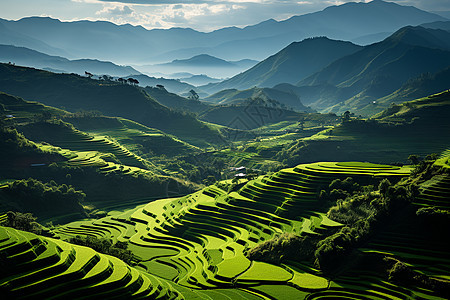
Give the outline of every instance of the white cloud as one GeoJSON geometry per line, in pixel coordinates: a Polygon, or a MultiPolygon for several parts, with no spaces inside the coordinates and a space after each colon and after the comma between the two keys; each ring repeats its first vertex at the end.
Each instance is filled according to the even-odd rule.
{"type": "MultiPolygon", "coordinates": [[[[0,17],[14,19],[32,15],[48,15],[63,20],[101,20],[113,22],[119,24],[129,23],[133,25],[141,25],[149,29],[155,28],[188,27],[203,31],[209,31],[228,26],[236,26],[241,27],[258,23],[271,18],[278,20],[286,19],[294,15],[299,15],[321,10],[328,6],[351,2],[367,2],[371,0],[32,0],[13,0],[0,4],[2,8],[0,17]]],[[[436,0],[387,0],[403,5],[413,5],[421,9],[430,10],[450,10],[450,1],[436,0]]]]}
{"type": "Polygon", "coordinates": [[[129,6],[116,6],[108,7],[104,6],[102,10],[96,12],[96,15],[102,16],[106,15],[117,16],[132,16],[134,12],[129,6]]]}

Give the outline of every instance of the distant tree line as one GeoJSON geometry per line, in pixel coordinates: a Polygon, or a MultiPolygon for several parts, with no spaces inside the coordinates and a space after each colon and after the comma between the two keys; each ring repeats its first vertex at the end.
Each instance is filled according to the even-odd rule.
{"type": "Polygon", "coordinates": [[[37,215],[46,215],[66,213],[78,213],[85,214],[81,204],[86,196],[84,192],[80,190],[76,190],[73,186],[65,184],[58,185],[54,180],[47,183],[44,183],[36,179],[29,178],[27,179],[17,180],[11,183],[9,183],[7,187],[3,188],[0,192],[5,197],[13,200],[14,204],[23,212],[31,212],[37,215]]]}

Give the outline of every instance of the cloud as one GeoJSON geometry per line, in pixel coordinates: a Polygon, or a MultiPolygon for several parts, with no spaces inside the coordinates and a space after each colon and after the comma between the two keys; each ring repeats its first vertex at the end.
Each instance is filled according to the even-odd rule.
{"type": "Polygon", "coordinates": [[[129,6],[115,6],[111,7],[105,7],[101,10],[96,12],[96,15],[103,16],[109,16],[107,15],[114,16],[132,16],[134,12],[129,6]]]}
{"type": "MultiPolygon", "coordinates": [[[[141,25],[149,29],[155,28],[188,27],[202,31],[209,31],[229,26],[242,27],[259,23],[268,19],[282,20],[293,16],[322,10],[331,5],[339,5],[349,2],[368,2],[372,0],[70,0],[74,2],[83,3],[87,6],[96,6],[95,15],[90,18],[98,18],[120,24],[129,23],[135,25],[141,25]]],[[[434,0],[387,0],[403,5],[413,5],[422,9],[433,10],[434,6],[435,10],[445,10],[444,1],[450,3],[450,1],[434,0]]]]}

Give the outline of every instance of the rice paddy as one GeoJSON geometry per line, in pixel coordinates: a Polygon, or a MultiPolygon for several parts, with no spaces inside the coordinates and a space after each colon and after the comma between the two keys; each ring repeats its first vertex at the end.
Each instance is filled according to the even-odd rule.
{"type": "Polygon", "coordinates": [[[80,221],[56,228],[57,235],[64,239],[76,235],[90,235],[129,242],[130,248],[140,260],[139,267],[151,274],[173,282],[179,286],[195,290],[233,290],[246,291],[243,295],[262,298],[293,299],[334,297],[364,299],[368,298],[383,299],[399,294],[390,286],[375,287],[379,280],[367,279],[370,290],[353,277],[337,281],[331,281],[309,266],[300,266],[293,262],[280,266],[250,260],[244,255],[245,251],[284,232],[289,232],[301,235],[320,235],[329,228],[338,228],[342,225],[327,218],[323,207],[317,197],[317,188],[337,178],[356,177],[362,180],[375,177],[403,177],[408,175],[412,168],[355,162],[341,163],[324,162],[301,165],[250,181],[239,190],[229,193],[213,185],[185,197],[157,200],[132,210],[111,212],[107,217],[92,221],[80,221]]]}

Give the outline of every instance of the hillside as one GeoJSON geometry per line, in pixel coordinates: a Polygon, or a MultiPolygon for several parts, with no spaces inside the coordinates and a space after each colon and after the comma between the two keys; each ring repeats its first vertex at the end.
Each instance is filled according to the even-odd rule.
{"type": "Polygon", "coordinates": [[[325,37],[317,38],[307,39],[300,42],[294,42],[282,50],[259,63],[255,66],[231,78],[216,84],[211,84],[201,87],[204,90],[211,93],[230,88],[241,89],[247,89],[254,86],[261,87],[272,87],[280,83],[289,83],[294,84],[322,69],[332,62],[338,59],[351,54],[362,48],[349,42],[331,40],[325,37]]]}
{"type": "MultiPolygon", "coordinates": [[[[403,102],[413,100],[419,98],[426,97],[427,95],[439,93],[449,87],[448,80],[450,77],[450,67],[447,68],[434,74],[428,73],[422,74],[415,78],[410,79],[397,90],[391,94],[378,99],[367,105],[358,109],[359,113],[370,116],[388,108],[391,104],[400,104],[403,102]]],[[[341,106],[345,107],[347,104],[352,105],[352,99],[349,100],[335,106],[337,109],[341,106]]]]}
{"type": "Polygon", "coordinates": [[[76,73],[80,75],[84,75],[86,71],[98,75],[120,76],[124,76],[140,74],[138,71],[128,66],[119,66],[110,62],[87,59],[71,60],[58,56],[51,56],[26,48],[7,45],[0,45],[0,62],[6,63],[11,62],[18,65],[43,69],[55,69],[67,73],[76,73]]]}
{"type": "Polygon", "coordinates": [[[144,90],[135,86],[113,82],[106,83],[76,75],[64,74],[56,74],[39,70],[2,64],[0,64],[0,89],[7,93],[19,96],[27,100],[38,100],[45,104],[57,107],[63,107],[67,110],[73,112],[81,110],[97,110],[108,116],[121,116],[181,137],[185,140],[194,144],[222,143],[221,134],[191,116],[173,111],[163,106],[146,94],[144,90]]]}
{"type": "Polygon", "coordinates": [[[437,161],[427,160],[415,171],[409,166],[402,167],[355,162],[323,162],[300,165],[236,184],[226,181],[219,182],[185,197],[159,200],[125,212],[116,212],[102,219],[81,221],[58,227],[53,231],[62,239],[66,240],[76,235],[93,235],[97,237],[125,240],[140,261],[139,266],[145,271],[190,289],[214,290],[217,297],[230,295],[233,290],[244,299],[302,299],[329,298],[384,299],[418,297],[444,299],[449,289],[445,242],[440,234],[449,231],[441,222],[448,222],[448,205],[443,200],[448,194],[448,174],[441,170],[442,163],[448,169],[448,156],[437,161]],[[332,195],[340,194],[343,199],[336,201],[332,195]],[[337,272],[333,268],[347,265],[337,272]],[[242,292],[252,292],[252,297],[242,292]]]}
{"type": "Polygon", "coordinates": [[[325,130],[309,138],[301,139],[286,146],[277,154],[276,158],[288,165],[293,165],[303,162],[332,159],[342,161],[351,160],[368,161],[380,163],[388,163],[399,162],[404,163],[410,154],[415,154],[422,156],[432,153],[439,153],[450,147],[447,135],[449,129],[450,107],[450,92],[446,91],[422,99],[391,106],[379,114],[376,119],[365,119],[351,118],[340,125],[325,130]]]}
{"type": "Polygon", "coordinates": [[[366,47],[353,54],[337,60],[319,72],[301,81],[297,85],[301,87],[307,86],[313,89],[312,98],[303,100],[306,103],[311,103],[311,107],[323,111],[331,111],[341,113],[347,110],[360,114],[359,110],[366,106],[373,101],[393,93],[409,80],[427,72],[434,73],[442,70],[450,65],[450,52],[447,47],[450,39],[450,32],[439,30],[427,29],[420,27],[405,27],[383,41],[366,47]],[[333,97],[321,97],[323,89],[329,89],[330,85],[335,87],[337,91],[333,97]],[[332,106],[346,100],[345,104],[335,108],[332,106]]]}
{"type": "Polygon", "coordinates": [[[202,91],[198,88],[190,84],[174,79],[169,79],[162,77],[157,78],[149,76],[144,74],[139,75],[135,75],[126,77],[127,78],[133,78],[138,80],[140,86],[145,87],[149,86],[151,87],[155,87],[158,85],[162,85],[168,91],[172,93],[179,94],[183,94],[188,93],[193,88],[197,93],[202,94],[202,91]]]}
{"type": "Polygon", "coordinates": [[[208,109],[210,106],[198,100],[190,99],[183,97],[173,93],[168,92],[165,88],[152,87],[146,86],[145,90],[149,95],[161,104],[168,107],[176,110],[183,111],[194,112],[194,113],[203,111],[208,109]]]}
{"type": "Polygon", "coordinates": [[[41,220],[66,221],[104,213],[104,209],[114,207],[131,206],[154,198],[183,194],[192,191],[193,185],[188,181],[173,177],[179,175],[175,172],[166,173],[163,169],[168,161],[175,156],[199,153],[200,149],[165,134],[158,130],[149,128],[127,119],[96,116],[92,113],[81,113],[73,114],[34,102],[29,102],[0,92],[0,106],[5,110],[0,114],[1,156],[2,167],[0,177],[13,184],[0,187],[0,206],[3,211],[12,210],[32,213],[41,220]],[[71,199],[66,193],[76,190],[84,195],[82,198],[71,199]],[[155,166],[152,160],[163,155],[167,160],[155,166]],[[60,118],[72,122],[86,133],[74,128],[71,123],[63,122],[60,118]],[[134,186],[140,186],[135,189],[128,189],[134,186]],[[29,178],[24,182],[19,179],[29,178]],[[64,205],[66,197],[68,202],[64,205]]]}
{"type": "Polygon", "coordinates": [[[245,130],[250,130],[264,126],[285,121],[296,122],[300,117],[300,113],[280,107],[270,107],[265,103],[269,102],[260,101],[257,99],[249,100],[239,104],[229,105],[218,105],[210,108],[199,115],[199,118],[208,122],[213,122],[217,124],[236,129],[245,130]]]}
{"type": "Polygon", "coordinates": [[[176,299],[180,293],[169,283],[164,280],[150,275],[136,268],[132,267],[115,257],[97,252],[87,247],[75,245],[52,238],[42,236],[2,226],[0,230],[1,241],[0,250],[5,268],[0,280],[2,287],[2,294],[10,298],[18,298],[29,296],[40,298],[52,297],[61,299],[65,297],[90,298],[121,296],[131,299],[139,299],[145,297],[162,297],[176,299]]]}
{"type": "Polygon", "coordinates": [[[224,90],[202,99],[204,102],[222,105],[242,104],[246,102],[250,99],[258,99],[266,101],[270,107],[274,107],[291,108],[297,111],[302,111],[311,112],[310,108],[303,105],[300,97],[293,93],[285,92],[280,90],[268,88],[259,88],[256,87],[245,90],[232,89],[224,90]]]}

